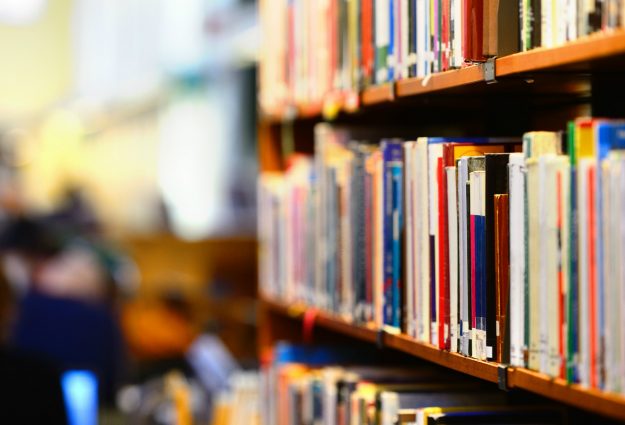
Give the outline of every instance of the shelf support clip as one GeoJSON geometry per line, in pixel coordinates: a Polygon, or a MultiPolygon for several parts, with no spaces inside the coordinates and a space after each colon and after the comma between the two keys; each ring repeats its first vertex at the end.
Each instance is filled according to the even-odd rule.
{"type": "Polygon", "coordinates": [[[509,365],[507,364],[499,364],[498,367],[498,385],[499,389],[505,391],[509,391],[508,380],[508,375],[509,365]]]}
{"type": "Polygon", "coordinates": [[[378,329],[376,336],[376,347],[381,350],[384,349],[384,341],[385,339],[384,334],[387,332],[383,329],[378,329]]]}
{"type": "Polygon", "coordinates": [[[496,57],[491,57],[486,60],[482,65],[483,73],[483,77],[486,84],[492,84],[497,83],[496,76],[496,57]]]}

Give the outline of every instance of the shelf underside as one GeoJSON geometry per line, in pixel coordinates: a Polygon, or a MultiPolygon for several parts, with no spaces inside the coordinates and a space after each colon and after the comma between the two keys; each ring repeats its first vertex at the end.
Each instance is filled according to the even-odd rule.
{"type": "MultiPolygon", "coordinates": [[[[499,383],[500,365],[493,362],[487,362],[442,350],[432,345],[416,341],[412,338],[402,334],[394,334],[363,326],[353,324],[341,318],[319,311],[314,311],[314,326],[319,327],[359,340],[398,350],[419,358],[459,372],[491,382],[499,383]]],[[[584,388],[576,384],[568,384],[565,380],[552,378],[543,374],[522,368],[508,367],[505,371],[507,388],[519,388],[580,408],[617,419],[625,421],[625,397],[596,390],[584,388]]],[[[290,306],[273,300],[263,299],[261,311],[269,311],[279,317],[303,320],[305,314],[310,314],[311,310],[301,305],[290,306]]]]}

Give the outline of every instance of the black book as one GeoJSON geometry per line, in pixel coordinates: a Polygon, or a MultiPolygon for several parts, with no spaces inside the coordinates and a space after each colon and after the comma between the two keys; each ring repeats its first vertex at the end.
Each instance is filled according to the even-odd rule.
{"type": "MultiPolygon", "coordinates": [[[[409,31],[408,36],[408,52],[409,58],[416,58],[417,41],[416,39],[417,35],[416,22],[416,0],[408,0],[408,13],[409,17],[408,26],[409,31]]],[[[416,61],[408,66],[408,77],[415,77],[416,75],[417,66],[416,61]]]]}
{"type": "MultiPolygon", "coordinates": [[[[485,260],[486,276],[486,341],[487,347],[492,347],[492,355],[488,356],[488,360],[497,358],[497,348],[496,287],[495,235],[495,227],[494,198],[496,194],[508,194],[508,170],[509,154],[505,153],[503,154],[485,154],[485,176],[486,180],[485,185],[486,196],[485,201],[485,234],[486,256],[485,260]]],[[[487,355],[490,354],[487,348],[487,355]]]]}

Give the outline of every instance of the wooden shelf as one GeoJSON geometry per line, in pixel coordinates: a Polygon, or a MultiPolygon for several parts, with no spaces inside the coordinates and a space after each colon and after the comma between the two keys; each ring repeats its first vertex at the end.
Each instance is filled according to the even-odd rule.
{"type": "MultiPolygon", "coordinates": [[[[608,71],[615,71],[625,69],[625,29],[609,32],[601,32],[552,48],[539,48],[526,52],[518,53],[496,59],[496,78],[501,79],[513,77],[521,77],[527,74],[551,71],[565,73],[608,71]],[[613,59],[619,58],[619,67],[615,66],[613,59]]],[[[464,93],[471,89],[485,85],[483,74],[483,65],[477,64],[468,67],[434,74],[424,78],[411,78],[368,88],[360,93],[360,104],[362,109],[373,105],[388,104],[408,98],[452,90],[459,93],[464,93]]],[[[322,119],[322,105],[303,106],[297,108],[296,118],[322,119]]],[[[262,116],[263,120],[273,123],[281,122],[286,115],[281,113],[269,113],[262,116]]],[[[343,107],[343,112],[355,112],[343,107]]]]}
{"type": "Polygon", "coordinates": [[[414,96],[431,93],[444,90],[483,82],[483,71],[481,65],[473,65],[468,67],[434,74],[424,78],[412,78],[396,82],[396,89],[398,98],[414,96]]]}
{"type": "Polygon", "coordinates": [[[368,88],[363,91],[361,95],[361,103],[364,105],[373,105],[392,101],[395,97],[394,92],[394,83],[385,83],[385,84],[368,88]]]}
{"type": "MultiPolygon", "coordinates": [[[[477,360],[460,354],[441,350],[432,345],[419,342],[406,335],[384,332],[380,333],[375,329],[350,323],[342,318],[323,312],[315,312],[315,325],[359,340],[378,344],[401,351],[419,358],[459,372],[491,382],[499,383],[499,364],[477,360]]],[[[580,408],[620,420],[625,421],[625,397],[592,389],[584,388],[577,384],[570,384],[561,379],[555,379],[543,374],[522,368],[509,367],[506,372],[508,388],[519,388],[580,408]]],[[[306,307],[302,305],[288,306],[283,303],[267,299],[261,299],[262,306],[275,313],[295,319],[302,319],[307,311],[306,307]]]]}

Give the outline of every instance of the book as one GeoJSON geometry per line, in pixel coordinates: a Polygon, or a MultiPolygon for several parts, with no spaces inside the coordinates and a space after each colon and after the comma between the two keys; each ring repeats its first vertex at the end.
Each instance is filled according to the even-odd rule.
{"type": "Polygon", "coordinates": [[[485,304],[483,313],[485,321],[487,359],[497,358],[497,321],[496,317],[497,293],[497,281],[496,252],[495,245],[496,241],[495,210],[495,195],[508,193],[507,180],[509,154],[496,154],[486,153],[485,158],[485,187],[484,214],[485,218],[484,227],[485,250],[484,265],[485,272],[483,300],[485,304]]]}
{"type": "Polygon", "coordinates": [[[485,171],[474,171],[469,174],[470,184],[470,207],[471,269],[471,303],[474,314],[472,326],[473,333],[472,338],[473,345],[472,356],[481,360],[485,360],[493,355],[487,350],[486,306],[486,247],[485,243],[486,211],[486,180],[485,171]]]}
{"type": "Polygon", "coordinates": [[[500,363],[510,364],[509,354],[510,350],[508,323],[509,299],[509,207],[508,194],[495,194],[494,199],[495,257],[495,267],[496,271],[495,276],[496,302],[496,361],[500,363]]]}
{"type": "Polygon", "coordinates": [[[383,194],[384,218],[384,325],[394,331],[399,331],[401,327],[401,312],[400,308],[401,298],[401,240],[403,229],[403,155],[402,141],[397,140],[382,140],[381,147],[384,163],[384,190],[383,194]]]}
{"type": "Polygon", "coordinates": [[[449,340],[449,350],[453,352],[458,352],[458,342],[460,338],[459,331],[459,304],[460,300],[458,294],[458,219],[457,196],[457,189],[456,185],[457,179],[455,166],[445,168],[447,187],[447,192],[448,220],[447,218],[448,228],[447,230],[448,236],[449,280],[449,340]]]}
{"type": "Polygon", "coordinates": [[[511,153],[509,159],[508,169],[509,183],[509,229],[510,245],[509,250],[510,282],[509,332],[510,338],[510,364],[514,366],[526,367],[527,344],[525,320],[526,316],[526,276],[526,264],[527,242],[525,237],[526,231],[526,223],[525,198],[526,194],[525,177],[525,159],[523,153],[511,153]]]}

